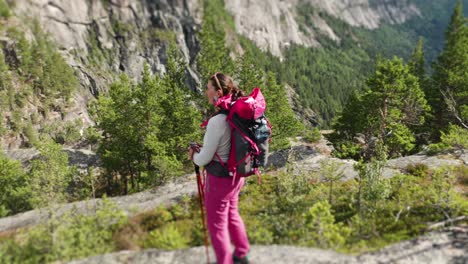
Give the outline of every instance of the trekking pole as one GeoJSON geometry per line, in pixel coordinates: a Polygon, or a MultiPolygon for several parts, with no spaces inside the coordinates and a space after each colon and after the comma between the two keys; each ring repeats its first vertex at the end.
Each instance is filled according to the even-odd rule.
{"type": "MultiPolygon", "coordinates": [[[[209,248],[207,231],[205,214],[204,211],[205,204],[204,203],[204,188],[200,172],[199,166],[194,163],[193,162],[197,179],[197,183],[199,199],[200,210],[201,214],[203,229],[204,240],[205,246],[205,251],[207,259],[207,263],[210,264],[209,255],[209,248]]],[[[198,145],[191,143],[191,146],[194,151],[199,151],[198,145]]]]}

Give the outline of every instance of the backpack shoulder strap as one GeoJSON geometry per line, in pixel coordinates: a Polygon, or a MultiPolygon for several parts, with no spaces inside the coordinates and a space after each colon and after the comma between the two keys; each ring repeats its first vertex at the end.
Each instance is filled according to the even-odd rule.
{"type": "Polygon", "coordinates": [[[229,111],[224,109],[222,109],[218,111],[212,115],[207,119],[201,123],[200,127],[202,128],[206,128],[210,119],[220,114],[222,114],[229,115],[229,111]]]}
{"type": "Polygon", "coordinates": [[[214,115],[222,114],[229,115],[229,110],[225,109],[221,109],[214,115]]]}

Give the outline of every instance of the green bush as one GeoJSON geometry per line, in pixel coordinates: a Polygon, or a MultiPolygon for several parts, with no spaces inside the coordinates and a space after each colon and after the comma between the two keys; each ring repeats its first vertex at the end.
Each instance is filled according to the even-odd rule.
{"type": "Polygon", "coordinates": [[[63,143],[66,144],[71,144],[79,142],[82,138],[80,131],[82,128],[83,124],[81,120],[79,119],[75,119],[77,120],[66,122],[64,125],[62,129],[56,137],[64,138],[63,139],[63,143]]]}
{"type": "Polygon", "coordinates": [[[343,223],[335,223],[335,219],[331,211],[331,207],[327,201],[322,201],[315,204],[304,214],[306,232],[304,240],[307,246],[318,246],[321,248],[332,248],[336,249],[344,246],[347,238],[350,234],[351,230],[343,225],[343,223]]]}
{"type": "Polygon", "coordinates": [[[40,115],[36,112],[33,112],[30,116],[31,121],[32,125],[37,125],[39,122],[40,115]]]}
{"type": "Polygon", "coordinates": [[[20,162],[9,159],[2,154],[0,156],[0,217],[15,214],[32,208],[28,200],[31,195],[31,191],[29,187],[29,178],[21,166],[20,162]]]}
{"type": "Polygon", "coordinates": [[[452,167],[442,167],[435,170],[431,177],[432,184],[425,190],[427,194],[428,199],[428,203],[433,207],[436,212],[442,215],[447,219],[450,219],[461,214],[466,214],[468,211],[468,202],[460,197],[460,195],[456,192],[454,187],[456,182],[455,176],[453,172],[455,169],[452,167]]]}
{"type": "Polygon", "coordinates": [[[38,158],[31,161],[30,178],[30,185],[32,193],[30,201],[34,208],[38,208],[57,203],[62,203],[68,201],[68,194],[66,191],[73,179],[76,171],[73,167],[69,167],[67,153],[63,152],[61,146],[46,139],[42,139],[43,141],[36,146],[42,155],[38,158]]]}
{"type": "Polygon", "coordinates": [[[171,43],[175,43],[176,37],[174,32],[170,30],[166,30],[157,28],[153,30],[152,31],[152,39],[154,40],[158,40],[164,42],[171,43]]]}
{"type": "Polygon", "coordinates": [[[8,131],[8,130],[3,123],[4,122],[0,122],[0,136],[4,136],[8,131]]]}
{"type": "Polygon", "coordinates": [[[5,1],[6,0],[0,0],[0,17],[5,18],[7,18],[11,16],[11,14],[10,9],[8,5],[5,1]]]}
{"type": "Polygon", "coordinates": [[[272,139],[269,146],[270,150],[273,151],[287,149],[291,147],[291,143],[289,139],[287,138],[272,138],[272,139]]]}
{"type": "Polygon", "coordinates": [[[246,223],[246,225],[249,241],[251,244],[268,245],[273,243],[274,241],[274,236],[273,232],[269,229],[263,221],[259,220],[263,218],[259,217],[261,218],[257,219],[252,218],[252,219],[248,218],[250,221],[246,223]]]}
{"type": "Polygon", "coordinates": [[[13,111],[10,122],[10,128],[14,133],[18,133],[22,130],[23,126],[22,114],[20,111],[14,110],[16,111],[13,111]]]}
{"type": "Polygon", "coordinates": [[[116,208],[113,204],[105,200],[103,206],[98,209],[96,214],[88,216],[80,215],[74,215],[73,212],[60,217],[54,217],[46,223],[28,230],[26,234],[20,234],[24,238],[18,239],[11,239],[0,244],[0,263],[46,263],[58,261],[68,261],[74,259],[111,252],[115,249],[113,238],[113,234],[127,222],[126,217],[124,213],[116,208]]]}
{"type": "Polygon", "coordinates": [[[311,143],[313,143],[319,141],[321,138],[321,134],[319,129],[318,128],[314,128],[310,130],[305,130],[303,136],[306,142],[311,143]]]}
{"type": "Polygon", "coordinates": [[[17,41],[17,52],[20,59],[18,67],[16,72],[25,83],[31,84],[36,96],[44,103],[51,104],[56,98],[62,98],[68,101],[78,84],[74,71],[67,63],[58,51],[56,45],[51,41],[49,37],[41,28],[38,21],[34,20],[32,23],[32,31],[34,35],[34,41],[30,42],[25,37],[23,32],[13,29],[8,30],[8,34],[17,41]]]}
{"type": "Polygon", "coordinates": [[[363,150],[361,145],[354,143],[350,141],[346,141],[342,142],[338,142],[335,146],[335,150],[333,151],[333,155],[338,158],[345,159],[350,158],[355,160],[359,160],[361,158],[363,150]]]}
{"type": "Polygon", "coordinates": [[[174,223],[170,223],[159,229],[150,232],[148,236],[145,241],[145,247],[150,248],[154,248],[170,250],[179,249],[188,247],[189,242],[188,238],[183,236],[174,223]]]}
{"type": "Polygon", "coordinates": [[[88,58],[91,64],[92,65],[99,69],[100,68],[102,63],[111,61],[111,51],[103,47],[101,47],[96,31],[94,30],[97,30],[92,28],[88,31],[87,42],[88,54],[88,58]]]}
{"type": "MultiPolygon", "coordinates": [[[[85,130],[82,137],[81,132],[80,132],[83,126],[81,119],[77,119],[73,121],[61,122],[55,122],[51,124],[47,124],[42,126],[40,130],[40,134],[48,138],[53,139],[54,142],[62,145],[67,144],[73,144],[78,142],[83,139],[86,135],[91,137],[91,138],[96,136],[95,134],[87,135],[85,130]]],[[[89,131],[90,133],[94,133],[96,131],[89,131]]]]}
{"type": "MultiPolygon", "coordinates": [[[[468,186],[468,166],[462,165],[458,166],[456,166],[453,171],[454,174],[457,180],[461,185],[468,186]]],[[[466,197],[468,194],[468,190],[464,192],[466,197]]]]}
{"type": "Polygon", "coordinates": [[[445,151],[456,149],[464,149],[468,148],[468,130],[458,126],[454,125],[450,125],[447,133],[441,131],[441,142],[434,144],[429,145],[429,154],[435,154],[440,152],[445,151]]]}
{"type": "Polygon", "coordinates": [[[67,187],[67,197],[69,202],[80,201],[92,198],[101,197],[102,190],[97,189],[101,185],[100,180],[94,173],[94,167],[88,167],[86,171],[79,170],[74,166],[70,168],[70,173],[73,177],[71,181],[67,187]]]}
{"type": "Polygon", "coordinates": [[[169,210],[163,206],[158,206],[154,211],[144,215],[142,218],[141,223],[143,229],[148,230],[153,230],[161,227],[166,223],[173,220],[173,216],[169,210]]]}
{"type": "Polygon", "coordinates": [[[38,142],[38,138],[37,133],[34,128],[31,122],[28,122],[23,129],[23,132],[27,139],[28,139],[28,143],[29,147],[35,146],[38,142]]]}
{"type": "Polygon", "coordinates": [[[133,29],[133,25],[119,21],[119,20],[113,17],[111,17],[112,28],[113,28],[115,34],[119,36],[124,36],[128,33],[133,29]]]}
{"type": "Polygon", "coordinates": [[[377,213],[385,203],[387,198],[390,196],[391,187],[388,179],[383,178],[383,171],[386,161],[382,160],[373,159],[368,163],[359,162],[353,166],[358,172],[358,177],[359,191],[357,194],[357,207],[360,213],[371,214],[371,215],[377,213]]]}
{"type": "Polygon", "coordinates": [[[94,144],[98,143],[98,142],[101,138],[101,133],[94,127],[90,127],[86,128],[83,135],[84,139],[90,143],[90,144],[94,144]]]}
{"type": "Polygon", "coordinates": [[[429,172],[429,169],[427,165],[418,163],[416,164],[410,164],[406,167],[405,171],[409,174],[419,177],[423,178],[427,176],[429,172]]]}

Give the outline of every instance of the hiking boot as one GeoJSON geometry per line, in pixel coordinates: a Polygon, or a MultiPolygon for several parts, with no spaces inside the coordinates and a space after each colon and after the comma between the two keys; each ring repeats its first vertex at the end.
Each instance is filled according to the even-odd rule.
{"type": "Polygon", "coordinates": [[[249,256],[246,256],[242,258],[238,257],[234,255],[233,256],[233,263],[236,264],[248,264],[250,263],[248,257],[249,256]]]}

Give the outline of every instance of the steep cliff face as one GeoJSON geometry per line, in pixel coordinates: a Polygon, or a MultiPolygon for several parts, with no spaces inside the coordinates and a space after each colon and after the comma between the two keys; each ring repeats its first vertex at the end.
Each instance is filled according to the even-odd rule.
{"type": "MultiPolygon", "coordinates": [[[[89,89],[94,95],[106,89],[114,73],[124,72],[135,78],[139,77],[145,62],[149,63],[153,71],[163,72],[166,58],[165,53],[170,41],[174,40],[184,55],[187,62],[191,64],[198,50],[198,45],[195,34],[201,22],[201,12],[199,1],[183,0],[148,1],[112,0],[36,0],[32,1],[24,0],[17,0],[15,4],[15,13],[24,19],[37,18],[46,31],[50,32],[70,64],[77,70],[83,86],[89,89]]],[[[196,81],[196,74],[191,75],[196,81]]]]}
{"type": "Polygon", "coordinates": [[[332,27],[318,15],[313,15],[314,28],[304,28],[297,20],[298,9],[308,5],[317,10],[342,20],[353,26],[362,27],[370,29],[378,28],[383,23],[402,23],[414,16],[421,15],[419,9],[408,0],[400,1],[379,0],[375,1],[365,0],[306,0],[278,1],[263,0],[253,1],[233,0],[226,2],[226,9],[233,15],[237,32],[249,38],[264,50],[268,50],[276,56],[281,56],[281,49],[292,44],[296,44],[311,47],[319,45],[316,39],[318,34],[323,34],[336,41],[340,41],[340,36],[336,35],[332,27]]]}

